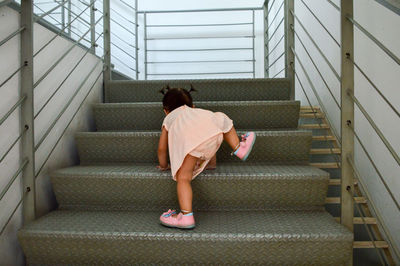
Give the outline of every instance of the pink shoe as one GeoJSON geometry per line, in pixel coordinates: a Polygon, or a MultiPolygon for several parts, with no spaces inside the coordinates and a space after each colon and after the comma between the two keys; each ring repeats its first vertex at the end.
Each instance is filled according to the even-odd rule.
{"type": "Polygon", "coordinates": [[[242,140],[239,147],[234,153],[234,154],[242,160],[245,161],[249,155],[255,142],[256,136],[254,132],[247,132],[246,134],[242,135],[242,140]]]}
{"type": "Polygon", "coordinates": [[[160,220],[161,224],[165,226],[170,227],[185,229],[193,229],[195,226],[195,222],[194,217],[192,212],[188,214],[184,215],[181,212],[175,217],[172,216],[173,213],[169,211],[160,216],[160,220]]]}

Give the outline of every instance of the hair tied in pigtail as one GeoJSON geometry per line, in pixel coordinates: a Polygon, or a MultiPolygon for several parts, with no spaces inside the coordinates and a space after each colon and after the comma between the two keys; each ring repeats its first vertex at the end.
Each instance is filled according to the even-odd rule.
{"type": "Polygon", "coordinates": [[[189,92],[193,92],[192,91],[196,92],[197,90],[192,86],[194,85],[190,84],[190,88],[189,92]]]}
{"type": "Polygon", "coordinates": [[[169,83],[167,86],[162,88],[159,92],[164,95],[165,95],[166,91],[165,93],[165,90],[169,91],[170,89],[169,83]]]}

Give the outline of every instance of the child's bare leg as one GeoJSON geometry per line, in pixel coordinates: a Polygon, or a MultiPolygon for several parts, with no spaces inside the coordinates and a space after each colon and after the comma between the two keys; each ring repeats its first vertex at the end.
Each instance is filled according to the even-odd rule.
{"type": "Polygon", "coordinates": [[[207,165],[205,169],[211,169],[209,170],[216,169],[216,153],[212,158],[207,165]]]}
{"type": "MultiPolygon", "coordinates": [[[[177,173],[176,177],[177,183],[177,191],[178,199],[181,211],[184,210],[188,212],[192,212],[192,201],[193,195],[192,191],[191,182],[193,175],[193,171],[197,162],[198,158],[195,157],[188,154],[185,158],[183,162],[181,167],[177,173]]],[[[183,212],[184,214],[187,212],[183,212]]]]}
{"type": "Polygon", "coordinates": [[[229,144],[232,149],[232,150],[236,150],[238,148],[239,142],[240,144],[239,138],[234,127],[232,125],[232,129],[226,133],[223,134],[224,138],[225,141],[229,144]]]}

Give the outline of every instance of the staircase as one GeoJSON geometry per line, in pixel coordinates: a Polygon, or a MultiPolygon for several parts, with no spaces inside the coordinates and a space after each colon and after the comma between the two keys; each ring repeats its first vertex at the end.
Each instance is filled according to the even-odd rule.
{"type": "Polygon", "coordinates": [[[257,141],[249,158],[245,163],[231,156],[229,147],[223,144],[217,154],[217,169],[205,171],[192,182],[194,197],[193,205],[197,228],[188,231],[166,228],[159,224],[159,215],[169,208],[179,208],[176,196],[176,183],[172,180],[170,171],[162,172],[156,169],[158,140],[163,117],[160,89],[166,81],[112,81],[106,95],[107,103],[93,105],[97,132],[83,132],[76,135],[81,165],[55,171],[51,178],[59,209],[52,212],[21,229],[18,236],[29,264],[231,264],[340,265],[348,263],[352,255],[353,234],[339,224],[324,209],[329,180],[329,173],[309,165],[312,136],[311,131],[298,129],[300,102],[289,100],[289,79],[245,79],[240,80],[216,80],[168,81],[171,87],[182,86],[188,88],[191,82],[198,91],[192,94],[196,107],[225,112],[232,120],[239,134],[250,129],[256,131],[257,141]]]}

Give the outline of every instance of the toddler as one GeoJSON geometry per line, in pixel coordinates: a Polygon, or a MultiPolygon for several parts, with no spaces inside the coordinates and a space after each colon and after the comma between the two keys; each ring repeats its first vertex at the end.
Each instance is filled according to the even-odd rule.
{"type": "Polygon", "coordinates": [[[227,142],[233,150],[231,155],[235,155],[244,161],[250,153],[256,137],[254,132],[248,132],[242,136],[242,141],[240,142],[231,119],[222,112],[214,112],[198,108],[194,108],[190,92],[195,91],[192,85],[190,91],[179,88],[170,88],[169,86],[159,92],[164,93],[163,102],[163,106],[166,116],[162,125],[162,131],[159,142],[158,151],[159,166],[156,166],[161,170],[168,170],[169,166],[167,160],[167,150],[169,151],[170,165],[173,179],[177,182],[177,193],[180,209],[179,215],[175,210],[169,210],[160,216],[160,221],[164,226],[190,229],[195,227],[195,222],[192,210],[192,195],[191,180],[201,173],[211,160],[211,168],[215,168],[216,161],[215,155],[223,140],[227,142]]]}

